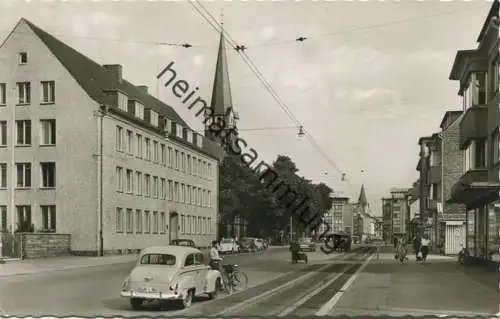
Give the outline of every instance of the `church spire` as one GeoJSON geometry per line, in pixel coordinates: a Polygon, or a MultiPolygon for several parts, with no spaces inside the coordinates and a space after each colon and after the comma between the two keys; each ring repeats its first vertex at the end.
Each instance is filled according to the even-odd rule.
{"type": "Polygon", "coordinates": [[[228,108],[232,107],[232,99],[230,85],[225,43],[226,41],[224,34],[223,23],[223,15],[221,12],[221,28],[219,45],[214,79],[213,86],[211,102],[211,107],[213,111],[213,114],[221,115],[225,114],[228,108]]]}
{"type": "Polygon", "coordinates": [[[368,206],[368,202],[366,196],[366,194],[365,189],[363,184],[361,187],[360,194],[358,199],[358,203],[363,209],[367,207],[365,206],[368,206]]]}

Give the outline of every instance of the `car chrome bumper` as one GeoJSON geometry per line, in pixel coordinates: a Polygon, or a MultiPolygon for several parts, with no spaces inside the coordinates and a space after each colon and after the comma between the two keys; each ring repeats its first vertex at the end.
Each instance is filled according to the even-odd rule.
{"type": "Polygon", "coordinates": [[[122,296],[120,297],[131,298],[137,298],[155,300],[159,299],[162,300],[179,300],[183,298],[182,294],[166,293],[150,293],[131,291],[121,291],[120,295],[122,296]]]}

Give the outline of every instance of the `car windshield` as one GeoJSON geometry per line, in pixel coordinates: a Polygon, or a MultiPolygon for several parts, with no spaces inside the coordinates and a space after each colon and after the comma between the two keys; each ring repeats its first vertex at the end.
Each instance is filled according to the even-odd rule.
{"type": "Polygon", "coordinates": [[[230,239],[223,239],[221,242],[221,244],[228,244],[232,243],[232,240],[230,239]]]}
{"type": "Polygon", "coordinates": [[[140,262],[141,265],[164,265],[171,266],[175,265],[176,261],[176,257],[174,255],[166,254],[146,254],[141,257],[140,262]]]}

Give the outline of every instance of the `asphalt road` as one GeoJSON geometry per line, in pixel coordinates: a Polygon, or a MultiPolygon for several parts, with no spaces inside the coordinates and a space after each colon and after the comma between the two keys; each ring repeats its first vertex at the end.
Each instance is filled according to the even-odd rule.
{"type": "Polygon", "coordinates": [[[189,315],[251,315],[271,315],[290,311],[294,314],[313,314],[336,293],[350,276],[362,263],[362,256],[366,254],[366,249],[360,254],[347,254],[336,257],[350,259],[344,262],[338,261],[334,262],[325,260],[308,264],[290,264],[289,253],[287,249],[276,249],[259,253],[225,257],[226,261],[239,264],[249,277],[249,288],[245,291],[227,296],[221,296],[216,301],[196,300],[190,309],[182,310],[154,307],[138,312],[131,309],[128,300],[119,296],[121,284],[134,266],[134,262],[72,270],[65,270],[29,275],[0,278],[0,308],[4,314],[16,316],[40,316],[47,315],[60,316],[83,315],[89,316],[118,315],[129,316],[133,315],[164,316],[189,315]],[[304,297],[315,289],[319,291],[305,301],[304,297]],[[302,302],[296,310],[292,308],[302,302]],[[319,289],[316,285],[325,285],[319,289]]]}

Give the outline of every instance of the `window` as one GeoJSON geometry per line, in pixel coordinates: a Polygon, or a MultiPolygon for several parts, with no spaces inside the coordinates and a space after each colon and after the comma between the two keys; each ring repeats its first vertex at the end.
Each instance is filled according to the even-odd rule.
{"type": "Polygon", "coordinates": [[[180,202],[184,203],[185,201],[185,184],[183,183],[181,183],[180,192],[180,202]]]}
{"type": "Polygon", "coordinates": [[[16,141],[17,145],[31,145],[31,120],[17,120],[16,123],[16,141]]]}
{"type": "Polygon", "coordinates": [[[497,56],[491,66],[490,79],[490,84],[491,82],[490,89],[490,99],[492,99],[495,94],[499,91],[500,82],[498,81],[500,80],[499,73],[500,71],[499,56],[497,56]]]}
{"type": "Polygon", "coordinates": [[[120,92],[118,92],[118,106],[121,110],[126,111],[128,111],[128,97],[124,94],[120,92]]]}
{"type": "Polygon", "coordinates": [[[160,232],[161,234],[165,234],[166,230],[165,218],[165,214],[164,212],[160,212],[160,232]]]}
{"type": "Polygon", "coordinates": [[[207,222],[206,217],[203,217],[202,224],[202,234],[205,235],[207,234],[207,226],[206,228],[207,224],[206,226],[207,222]]]}
{"type": "Polygon", "coordinates": [[[183,189],[184,189],[184,201],[185,203],[189,203],[188,197],[189,199],[188,191],[188,187],[190,186],[186,185],[185,186],[183,189]]]}
{"type": "Polygon", "coordinates": [[[194,205],[195,205],[196,201],[196,197],[195,194],[196,188],[193,186],[191,189],[191,204],[194,205]]]}
{"type": "Polygon", "coordinates": [[[155,126],[158,126],[159,124],[159,118],[158,113],[154,112],[156,111],[150,110],[150,123],[155,126]]]}
{"type": "Polygon", "coordinates": [[[145,138],[145,159],[147,160],[151,160],[151,153],[150,140],[149,138],[145,138]]]}
{"type": "Polygon", "coordinates": [[[485,168],[486,166],[486,139],[482,140],[476,140],[474,144],[475,144],[475,168],[485,168]]]}
{"type": "Polygon", "coordinates": [[[174,201],[179,201],[179,184],[180,183],[176,182],[174,184],[174,201]]]}
{"type": "Polygon", "coordinates": [[[153,231],[151,231],[155,234],[159,233],[158,232],[159,227],[158,218],[158,213],[159,212],[155,211],[153,213],[153,231]]]}
{"type": "Polygon", "coordinates": [[[7,144],[7,121],[0,121],[0,146],[6,146],[7,144]]]}
{"type": "Polygon", "coordinates": [[[27,205],[18,205],[20,206],[16,206],[17,214],[17,220],[19,225],[23,224],[32,225],[32,223],[31,206],[27,205]]]}
{"type": "Polygon", "coordinates": [[[41,164],[40,162],[41,172],[41,177],[42,181],[41,186],[43,188],[54,188],[56,184],[56,163],[54,162],[42,162],[41,164]]]}
{"type": "Polygon", "coordinates": [[[126,142],[127,149],[127,153],[131,155],[133,154],[133,149],[134,151],[133,144],[134,136],[132,131],[131,130],[127,130],[127,144],[126,142]]]}
{"type": "Polygon", "coordinates": [[[31,186],[31,163],[16,163],[17,176],[17,180],[16,184],[17,188],[30,188],[31,186]]]}
{"type": "Polygon", "coordinates": [[[42,221],[42,229],[45,231],[50,231],[55,232],[56,230],[56,206],[54,205],[41,205],[42,221]]]}
{"type": "Polygon", "coordinates": [[[17,104],[22,105],[30,104],[31,98],[31,89],[30,82],[19,82],[15,85],[17,85],[18,98],[17,99],[17,104]]]}
{"type": "Polygon", "coordinates": [[[6,83],[0,83],[0,106],[5,106],[7,101],[6,100],[7,93],[6,90],[6,83]]]}
{"type": "Polygon", "coordinates": [[[119,233],[123,232],[123,209],[118,207],[116,209],[116,221],[115,230],[118,234],[119,233]]]}
{"type": "Polygon", "coordinates": [[[42,90],[42,95],[41,99],[42,103],[54,103],[55,99],[55,82],[53,81],[43,81],[41,82],[42,90]]]}
{"type": "Polygon", "coordinates": [[[166,151],[165,144],[161,144],[161,163],[164,167],[166,164],[166,151]]]}
{"type": "Polygon", "coordinates": [[[168,182],[168,190],[169,194],[168,196],[168,200],[173,200],[174,196],[173,195],[173,182],[174,181],[170,180],[168,182]]]}
{"type": "Polygon", "coordinates": [[[183,215],[181,215],[181,234],[185,234],[185,216],[183,215]]]}
{"type": "Polygon", "coordinates": [[[41,128],[41,140],[40,144],[43,145],[55,145],[56,143],[56,120],[54,119],[43,119],[45,120],[40,120],[41,128]]]}
{"type": "Polygon", "coordinates": [[[116,172],[117,190],[119,192],[123,192],[124,187],[123,180],[123,169],[122,167],[118,167],[116,168],[116,172]]]}
{"type": "Polygon", "coordinates": [[[197,174],[199,177],[202,177],[202,160],[200,159],[198,159],[198,163],[197,174]]]}
{"type": "Polygon", "coordinates": [[[500,147],[500,137],[499,128],[497,128],[493,134],[492,139],[492,151],[493,149],[492,156],[493,154],[492,162],[493,164],[497,163],[500,159],[500,151],[499,153],[500,147]]]}
{"type": "Polygon", "coordinates": [[[211,219],[209,216],[208,221],[208,233],[211,234],[212,234],[212,226],[211,219]]]}
{"type": "Polygon", "coordinates": [[[179,168],[179,163],[180,159],[179,156],[180,158],[179,151],[177,150],[175,150],[175,164],[174,166],[177,171],[179,168]]]}
{"type": "Polygon", "coordinates": [[[186,171],[185,158],[185,154],[183,151],[181,154],[181,169],[184,173],[186,171]]]}
{"type": "Polygon", "coordinates": [[[146,210],[145,212],[144,210],[144,233],[148,233],[148,235],[151,231],[151,221],[150,212],[146,210]]]}
{"type": "Polygon", "coordinates": [[[171,169],[173,165],[173,149],[170,147],[168,147],[168,165],[171,169]]]}
{"type": "Polygon", "coordinates": [[[5,163],[0,163],[0,188],[6,188],[7,186],[7,164],[5,163]]]}
{"type": "Polygon", "coordinates": [[[136,116],[141,119],[144,119],[144,107],[141,103],[135,102],[135,116],[136,116]]]}
{"type": "Polygon", "coordinates": [[[127,169],[126,172],[126,192],[128,193],[132,193],[133,191],[133,171],[129,169],[127,169]]]}
{"type": "Polygon", "coordinates": [[[162,200],[166,199],[166,180],[163,178],[161,178],[160,185],[160,197],[162,200]]]}
{"type": "Polygon", "coordinates": [[[136,182],[137,180],[136,187],[136,195],[141,196],[142,196],[142,181],[143,181],[142,177],[142,173],[138,171],[136,173],[136,182]]]}
{"type": "Polygon", "coordinates": [[[155,176],[153,178],[153,196],[154,198],[158,198],[158,178],[159,177],[155,176]]]}
{"type": "Polygon", "coordinates": [[[147,197],[149,197],[151,194],[150,176],[149,174],[145,174],[145,178],[144,195],[147,197]]]}
{"type": "Polygon", "coordinates": [[[187,256],[185,262],[184,266],[186,267],[187,266],[192,266],[196,263],[195,262],[194,254],[191,254],[187,256]]]}
{"type": "Polygon", "coordinates": [[[157,141],[153,141],[153,161],[156,163],[160,162],[159,161],[159,154],[158,143],[157,141]]]}
{"type": "Polygon", "coordinates": [[[126,222],[126,229],[127,233],[133,233],[133,210],[131,209],[127,209],[126,222]]]}
{"type": "Polygon", "coordinates": [[[123,146],[124,142],[123,137],[123,128],[119,126],[116,126],[116,150],[121,151],[123,150],[123,146]]]}
{"type": "Polygon", "coordinates": [[[202,218],[200,217],[198,217],[198,234],[201,234],[202,232],[202,228],[201,230],[202,226],[202,218]]]}
{"type": "Polygon", "coordinates": [[[477,72],[475,73],[471,73],[467,86],[466,90],[464,92],[464,110],[470,107],[479,105],[483,105],[487,103],[486,96],[486,92],[487,84],[486,82],[487,76],[486,72],[477,72]]]}
{"type": "Polygon", "coordinates": [[[186,196],[186,203],[190,204],[191,202],[191,186],[189,185],[187,185],[186,196]]]}
{"type": "Polygon", "coordinates": [[[136,224],[135,222],[136,233],[142,233],[142,211],[139,209],[137,209],[136,212],[136,224]]]}
{"type": "Polygon", "coordinates": [[[433,183],[432,185],[431,183],[430,194],[430,199],[434,200],[438,200],[438,185],[437,183],[433,183]]]}
{"type": "Polygon", "coordinates": [[[136,156],[140,158],[142,158],[142,135],[140,134],[136,134],[136,156]]]}
{"type": "Polygon", "coordinates": [[[20,52],[18,56],[18,63],[21,64],[27,64],[28,60],[28,57],[27,52],[20,52]]]}
{"type": "Polygon", "coordinates": [[[0,232],[7,232],[8,229],[7,224],[7,206],[3,205],[1,206],[0,207],[0,217],[1,221],[0,226],[0,232]]]}
{"type": "Polygon", "coordinates": [[[212,165],[210,164],[208,164],[208,178],[211,179],[212,179],[212,165]]]}
{"type": "Polygon", "coordinates": [[[196,164],[197,162],[195,157],[193,155],[192,160],[192,175],[196,176],[197,175],[196,164]]]}

